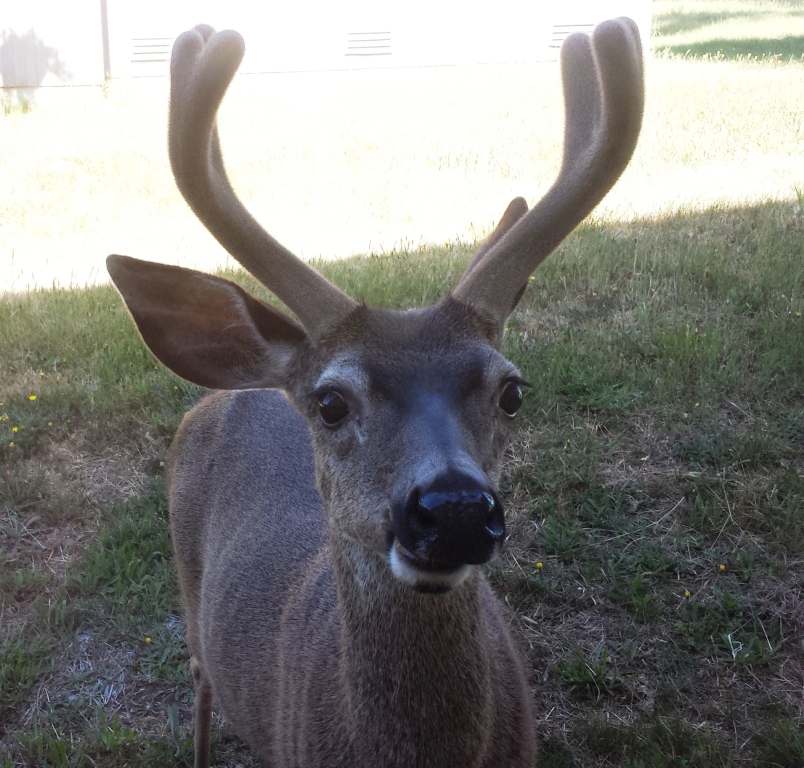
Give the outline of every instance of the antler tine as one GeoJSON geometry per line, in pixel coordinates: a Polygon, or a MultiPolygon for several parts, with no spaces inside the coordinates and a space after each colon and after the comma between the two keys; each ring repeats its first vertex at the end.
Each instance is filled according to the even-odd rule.
{"type": "Polygon", "coordinates": [[[497,228],[485,242],[480,247],[471,260],[466,269],[466,273],[472,271],[476,266],[482,262],[486,254],[518,220],[528,212],[528,206],[526,200],[520,196],[511,201],[503,215],[497,228]]]}
{"type": "Polygon", "coordinates": [[[306,329],[312,333],[337,321],[354,308],[355,302],[269,235],[249,213],[233,191],[224,168],[215,120],[220,103],[242,59],[245,46],[240,35],[232,31],[216,33],[206,25],[181,34],[175,43],[171,61],[171,84],[169,134],[169,156],[175,179],[183,196],[200,220],[235,259],[265,285],[297,315],[306,329]]]}
{"type": "Polygon", "coordinates": [[[562,166],[557,179],[541,201],[521,219],[505,236],[472,262],[453,292],[455,298],[477,309],[502,326],[516,304],[531,273],[592,210],[616,182],[632,156],[640,130],[644,103],[641,46],[636,25],[629,19],[619,19],[598,25],[591,38],[581,34],[568,36],[561,53],[565,100],[565,142],[562,166]]]}

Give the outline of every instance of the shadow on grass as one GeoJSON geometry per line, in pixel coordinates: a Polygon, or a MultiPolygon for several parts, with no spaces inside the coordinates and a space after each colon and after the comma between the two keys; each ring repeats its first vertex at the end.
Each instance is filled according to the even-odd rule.
{"type": "Polygon", "coordinates": [[[693,44],[669,46],[666,50],[676,54],[700,57],[708,55],[734,59],[748,56],[761,58],[766,57],[773,57],[785,59],[799,59],[804,57],[804,36],[790,36],[779,39],[715,39],[693,44]]]}
{"type": "Polygon", "coordinates": [[[726,20],[750,20],[755,15],[747,12],[730,14],[723,12],[708,13],[704,12],[690,13],[677,12],[655,17],[653,32],[661,36],[667,36],[685,32],[689,32],[726,20]]]}
{"type": "MultiPolygon", "coordinates": [[[[627,221],[584,225],[538,270],[510,324],[505,348],[534,385],[524,415],[534,422],[511,474],[520,516],[512,542],[517,568],[495,564],[494,579],[522,620],[522,639],[538,689],[544,768],[609,765],[768,768],[804,765],[800,707],[789,689],[788,670],[802,668],[801,558],[804,479],[799,460],[804,431],[804,322],[801,199],[627,221]]],[[[161,481],[154,481],[141,498],[105,508],[104,529],[85,543],[83,557],[71,563],[66,589],[60,574],[31,564],[50,562],[55,550],[41,548],[80,515],[92,520],[121,475],[93,473],[76,492],[85,510],[64,503],[59,449],[69,443],[69,459],[123,454],[123,443],[132,444],[133,470],[143,474],[154,459],[156,474],[177,417],[199,394],[157,368],[111,289],[98,287],[79,291],[39,291],[0,300],[0,391],[5,419],[0,425],[0,461],[19,482],[0,495],[7,567],[0,570],[0,613],[33,617],[0,646],[0,733],[0,765],[187,765],[191,748],[186,716],[192,696],[175,597],[161,481]],[[30,532],[33,503],[40,519],[36,540],[30,532]],[[113,684],[116,698],[110,704],[100,695],[113,684]],[[31,460],[43,479],[31,482],[31,460]],[[92,439],[93,453],[79,441],[92,439]]],[[[456,283],[472,249],[443,247],[318,264],[341,288],[373,305],[410,306],[441,297],[456,283]]],[[[247,763],[245,749],[217,745],[219,764],[247,763]]]]}
{"type": "Polygon", "coordinates": [[[714,12],[707,12],[703,11],[690,13],[681,11],[669,13],[655,13],[653,24],[653,33],[662,36],[668,36],[681,33],[695,31],[704,27],[726,21],[731,23],[740,22],[757,22],[771,15],[783,15],[787,17],[804,17],[804,9],[801,5],[800,0],[788,0],[783,3],[778,2],[765,8],[757,8],[752,10],[747,8],[737,11],[730,10],[728,6],[714,12]]]}

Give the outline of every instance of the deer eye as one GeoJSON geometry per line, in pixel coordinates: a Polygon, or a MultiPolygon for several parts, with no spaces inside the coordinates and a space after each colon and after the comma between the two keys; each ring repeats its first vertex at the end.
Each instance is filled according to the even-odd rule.
{"type": "Polygon", "coordinates": [[[499,406],[505,414],[511,417],[515,416],[522,404],[523,400],[522,388],[518,382],[509,380],[504,386],[500,395],[499,402],[499,406]]]}
{"type": "Polygon", "coordinates": [[[334,390],[330,390],[320,395],[318,399],[318,408],[320,417],[325,426],[334,427],[343,421],[349,413],[349,407],[346,401],[340,393],[334,390]]]}

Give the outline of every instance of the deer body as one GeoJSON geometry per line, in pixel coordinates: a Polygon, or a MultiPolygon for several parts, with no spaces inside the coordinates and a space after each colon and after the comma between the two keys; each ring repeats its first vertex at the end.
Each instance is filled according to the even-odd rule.
{"type": "MultiPolygon", "coordinates": [[[[535,752],[530,695],[499,606],[483,575],[475,571],[447,595],[416,592],[390,572],[384,539],[376,551],[367,550],[327,522],[327,512],[314,483],[314,458],[306,422],[282,395],[269,389],[212,395],[188,414],[172,446],[170,488],[171,526],[187,616],[189,648],[226,715],[269,766],[533,766],[535,752]]],[[[393,389],[389,364],[421,356],[435,334],[448,343],[439,313],[382,313],[410,341],[392,346],[393,353],[375,354],[372,367],[382,369],[387,389],[393,389]]],[[[409,465],[405,452],[427,453],[430,464],[448,463],[453,446],[422,447],[421,425],[397,437],[397,461],[409,465]]],[[[423,385],[428,394],[454,390],[456,382],[441,374],[423,385]]],[[[449,433],[452,412],[430,424],[429,429],[449,433]]],[[[406,390],[397,407],[410,407],[423,393],[406,390]]],[[[333,490],[328,503],[348,505],[343,491],[333,490]]],[[[379,482],[392,487],[399,474],[390,470],[379,482]]],[[[364,428],[384,429],[377,415],[364,428]]],[[[352,494],[359,477],[345,484],[352,494]]],[[[443,374],[446,361],[440,358],[437,372],[443,374]]],[[[385,516],[390,529],[390,510],[377,510],[385,516]]],[[[371,354],[363,338],[361,355],[371,354]]],[[[389,430],[399,429],[397,421],[388,421],[389,430]]]]}
{"type": "MultiPolygon", "coordinates": [[[[310,515],[268,503],[241,517],[230,512],[231,499],[208,503],[209,516],[204,523],[217,531],[208,541],[197,541],[197,505],[183,506],[182,455],[176,454],[171,495],[172,525],[176,549],[200,543],[207,564],[199,582],[191,585],[182,571],[183,594],[203,593],[203,603],[186,608],[192,653],[203,667],[223,712],[269,766],[400,765],[454,766],[533,766],[534,754],[530,696],[498,606],[485,580],[479,574],[449,596],[418,594],[394,578],[381,557],[366,558],[348,546],[329,546],[323,509],[313,486],[285,488],[275,480],[277,470],[288,478],[313,459],[299,417],[276,394],[257,391],[217,397],[201,406],[206,430],[209,409],[231,414],[233,409],[258,420],[284,407],[297,430],[300,452],[280,456],[256,442],[265,433],[251,421],[252,440],[239,448],[256,448],[255,455],[277,460],[257,490],[310,494],[310,515]],[[230,579],[232,573],[249,574],[248,584],[230,579]],[[183,524],[194,541],[184,542],[183,524]],[[282,548],[276,547],[280,529],[282,548]]],[[[226,467],[214,468],[198,490],[208,490],[225,476],[227,481],[256,482],[233,466],[234,476],[226,476],[226,467]]],[[[199,414],[190,414],[177,443],[191,435],[199,414]]],[[[226,437],[208,447],[234,449],[226,437]]],[[[186,479],[198,487],[198,474],[186,479]]]]}
{"type": "Polygon", "coordinates": [[[451,294],[432,307],[407,311],[371,309],[352,300],[267,235],[237,199],[226,177],[214,121],[218,106],[244,52],[240,36],[201,27],[178,38],[171,65],[170,158],[179,188],[195,212],[226,249],[292,309],[299,321],[255,299],[232,282],[193,271],[110,255],[107,266],[149,348],[172,370],[199,385],[226,390],[202,401],[185,419],[171,448],[170,517],[196,691],[195,765],[208,767],[212,697],[235,728],[271,768],[533,768],[536,750],[528,683],[494,595],[478,566],[499,555],[506,534],[503,507],[496,491],[500,459],[510,438],[525,383],[515,366],[499,352],[505,321],[517,303],[532,271],[601,199],[626,166],[638,137],[642,111],[641,51],[634,23],[624,20],[602,24],[593,35],[568,37],[563,54],[567,125],[564,162],[557,181],[536,208],[514,200],[451,294]]]}

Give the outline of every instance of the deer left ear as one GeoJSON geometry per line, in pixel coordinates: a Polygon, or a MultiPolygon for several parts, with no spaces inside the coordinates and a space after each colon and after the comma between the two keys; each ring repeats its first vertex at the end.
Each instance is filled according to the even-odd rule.
{"type": "Polygon", "coordinates": [[[300,325],[278,310],[256,299],[232,282],[192,270],[113,255],[107,258],[107,268],[134,319],[143,340],[158,359],[181,377],[205,387],[221,389],[241,389],[286,386],[299,346],[307,337],[300,325]]]}

